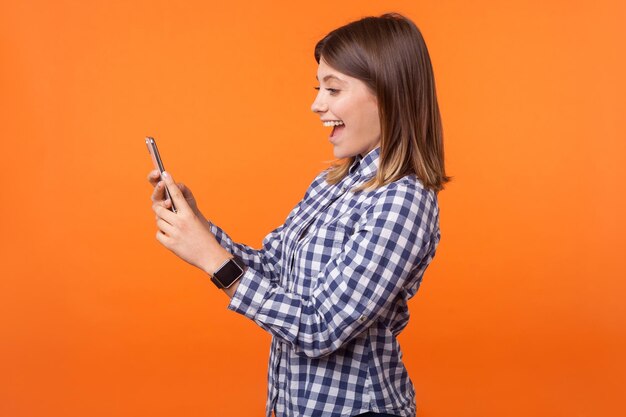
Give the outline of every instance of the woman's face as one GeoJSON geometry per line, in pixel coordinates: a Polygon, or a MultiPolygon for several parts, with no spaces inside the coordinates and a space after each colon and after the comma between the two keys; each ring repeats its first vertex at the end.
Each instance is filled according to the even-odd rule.
{"type": "Polygon", "coordinates": [[[322,58],[318,67],[317,78],[319,82],[318,94],[312,105],[312,111],[318,114],[325,126],[333,127],[328,140],[333,144],[335,158],[346,158],[358,155],[364,156],[372,150],[379,146],[381,133],[380,121],[376,97],[362,81],[344,74],[329,66],[322,58]]]}

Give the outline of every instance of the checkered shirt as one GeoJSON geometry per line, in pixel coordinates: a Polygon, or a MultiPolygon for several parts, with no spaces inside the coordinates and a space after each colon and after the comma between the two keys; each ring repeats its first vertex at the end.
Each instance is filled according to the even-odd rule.
{"type": "Polygon", "coordinates": [[[416,414],[415,391],[402,360],[402,354],[397,337],[409,321],[408,301],[417,292],[425,270],[433,258],[440,238],[438,207],[436,193],[426,189],[413,174],[375,190],[354,193],[350,190],[376,174],[379,158],[379,147],[354,162],[345,178],[339,184],[329,185],[325,180],[326,170],[316,177],[303,198],[291,212],[283,224],[266,236],[260,250],[235,242],[220,228],[211,223],[211,229],[221,244],[244,261],[247,267],[228,308],[249,318],[272,335],[268,375],[267,417],[274,411],[277,416],[353,416],[370,411],[411,417],[416,414]]]}

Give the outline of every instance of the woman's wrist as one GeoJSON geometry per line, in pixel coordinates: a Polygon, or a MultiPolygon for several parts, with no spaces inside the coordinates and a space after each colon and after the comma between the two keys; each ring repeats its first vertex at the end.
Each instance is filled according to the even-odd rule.
{"type": "Polygon", "coordinates": [[[205,262],[202,267],[204,272],[211,276],[228,260],[233,257],[232,254],[222,247],[221,245],[217,244],[218,247],[208,256],[205,262]]]}
{"type": "Polygon", "coordinates": [[[224,292],[231,298],[233,297],[236,291],[240,281],[240,279],[233,284],[233,285],[228,288],[224,289],[224,292]]]}
{"type": "MultiPolygon", "coordinates": [[[[222,252],[221,256],[215,257],[211,264],[209,262],[207,268],[203,270],[211,277],[213,277],[214,273],[230,259],[233,258],[233,255],[224,249],[222,247],[222,252]]],[[[232,285],[227,288],[222,288],[225,293],[231,298],[232,298],[237,289],[241,276],[232,285]]]]}

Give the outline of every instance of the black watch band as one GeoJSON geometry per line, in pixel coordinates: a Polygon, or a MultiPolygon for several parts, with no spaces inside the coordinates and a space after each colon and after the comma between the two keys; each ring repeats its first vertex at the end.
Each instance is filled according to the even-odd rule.
{"type": "Polygon", "coordinates": [[[245,271],[245,265],[241,259],[235,256],[234,257],[226,261],[215,271],[211,277],[211,281],[220,289],[226,289],[233,285],[236,281],[242,277],[245,271]]]}

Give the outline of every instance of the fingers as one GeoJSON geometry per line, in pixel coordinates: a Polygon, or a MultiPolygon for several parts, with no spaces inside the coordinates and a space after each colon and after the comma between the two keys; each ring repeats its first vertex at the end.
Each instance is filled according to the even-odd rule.
{"type": "MultiPolygon", "coordinates": [[[[154,188],[153,192],[151,196],[151,201],[164,203],[166,208],[170,208],[172,206],[171,202],[167,198],[165,190],[166,190],[164,179],[159,170],[156,169],[149,172],[147,178],[150,183],[154,188]]],[[[191,190],[182,183],[178,183],[177,185],[185,199],[190,198],[194,198],[191,190]]]]}
{"type": "Polygon", "coordinates": [[[171,225],[173,225],[177,219],[177,214],[171,211],[160,202],[155,202],[152,207],[153,211],[155,212],[157,223],[160,219],[164,221],[171,225]]]}
{"type": "Polygon", "coordinates": [[[160,230],[159,229],[156,233],[156,238],[160,243],[166,247],[169,247],[169,237],[166,235],[160,230]]]}
{"type": "Polygon", "coordinates": [[[152,194],[151,199],[154,202],[161,202],[165,200],[165,185],[163,181],[159,181],[155,186],[155,187],[152,194]]]}
{"type": "Polygon", "coordinates": [[[191,189],[187,187],[184,183],[180,182],[176,184],[178,185],[178,186],[185,196],[190,195],[188,196],[193,196],[191,189]]]}
{"type": "Polygon", "coordinates": [[[178,212],[185,212],[190,210],[189,206],[184,197],[182,192],[173,179],[167,172],[163,172],[161,177],[165,180],[165,185],[167,188],[172,199],[173,203],[176,207],[178,212]]]}
{"type": "Polygon", "coordinates": [[[149,182],[154,188],[151,198],[152,202],[163,201],[165,198],[165,189],[163,181],[161,181],[161,176],[160,171],[156,169],[149,172],[147,178],[149,182]]]}
{"type": "Polygon", "coordinates": [[[175,231],[175,228],[170,224],[161,218],[158,218],[156,222],[157,227],[159,230],[161,232],[168,236],[172,236],[175,231]]]}
{"type": "Polygon", "coordinates": [[[185,197],[191,194],[191,192],[183,183],[179,182],[177,184],[182,193],[185,197]]]}
{"type": "MultiPolygon", "coordinates": [[[[171,201],[167,197],[165,190],[166,190],[165,184],[163,181],[159,181],[156,185],[150,199],[154,202],[159,202],[163,204],[166,208],[170,208],[172,206],[171,201]]],[[[185,197],[187,197],[187,193],[191,194],[191,191],[185,188],[181,189],[181,191],[185,197]]],[[[178,185],[180,189],[180,184],[178,184],[178,185]]]]}
{"type": "Polygon", "coordinates": [[[150,172],[147,177],[147,178],[149,182],[153,187],[156,186],[160,179],[160,174],[159,170],[156,169],[151,171],[150,172]]]}

